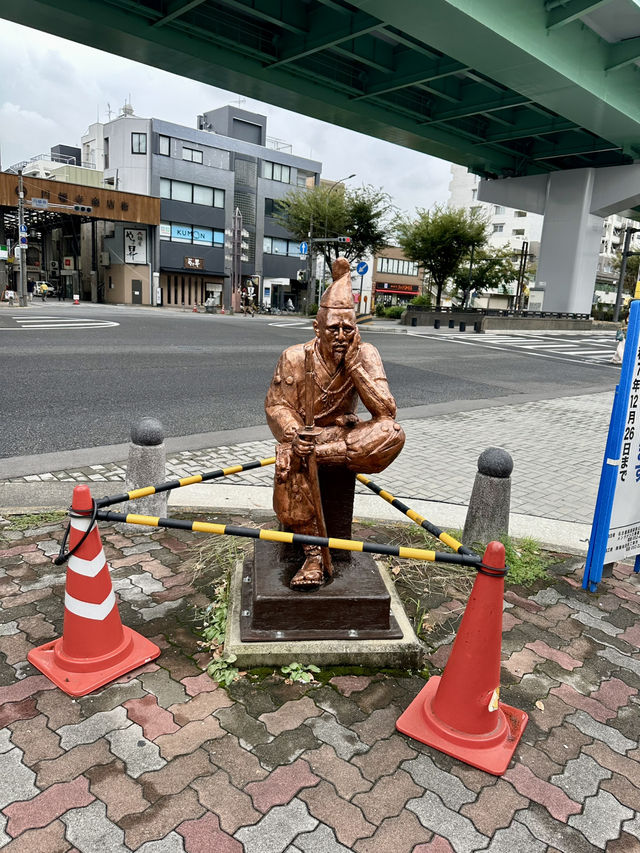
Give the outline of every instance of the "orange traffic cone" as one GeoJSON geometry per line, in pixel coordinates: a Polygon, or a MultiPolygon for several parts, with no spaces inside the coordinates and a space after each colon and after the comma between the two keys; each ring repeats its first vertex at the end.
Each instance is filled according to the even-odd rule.
{"type": "Polygon", "coordinates": [[[198,313],[198,307],[195,303],[192,309],[192,313],[198,313]]]}
{"type": "Polygon", "coordinates": [[[79,295],[75,294],[74,293],[73,305],[78,305],[80,304],[79,299],[79,295]]]}
{"type": "Polygon", "coordinates": [[[506,770],[528,720],[528,714],[499,702],[499,688],[505,557],[504,545],[492,541],[487,547],[446,667],[442,677],[433,676],[396,723],[397,729],[412,738],[433,747],[474,767],[501,776],[506,770]]]}
{"type": "MultiPolygon", "coordinates": [[[[122,625],[97,525],[94,523],[85,541],[69,559],[66,580],[63,636],[28,652],[28,660],[62,690],[72,696],[85,695],[157,657],[161,651],[156,645],[141,635],[122,625]]],[[[82,539],[92,520],[72,513],[91,514],[93,503],[88,485],[79,485],[74,488],[69,546],[71,550],[82,539]]]]}
{"type": "Polygon", "coordinates": [[[225,309],[223,305],[221,308],[221,314],[224,315],[225,313],[225,309]]]}

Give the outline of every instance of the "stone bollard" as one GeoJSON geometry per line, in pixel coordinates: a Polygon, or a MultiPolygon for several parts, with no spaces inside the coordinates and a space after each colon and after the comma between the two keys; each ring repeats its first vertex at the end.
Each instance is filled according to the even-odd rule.
{"type": "Polygon", "coordinates": [[[508,534],[509,528],[510,495],[511,487],[510,477],[513,467],[513,460],[509,453],[501,448],[491,447],[481,453],[477,461],[478,471],[474,484],[466,517],[462,539],[463,543],[469,547],[473,547],[475,543],[487,543],[508,534]]]}
{"type": "MultiPolygon", "coordinates": [[[[164,442],[164,429],[160,421],[151,417],[143,417],[131,430],[131,440],[129,448],[126,479],[126,491],[161,483],[166,480],[166,450],[164,442]]],[[[168,516],[168,492],[162,492],[127,503],[122,508],[122,512],[163,517],[168,516]]],[[[122,524],[118,526],[123,533],[129,535],[152,534],[157,528],[140,525],[122,524]]]]}

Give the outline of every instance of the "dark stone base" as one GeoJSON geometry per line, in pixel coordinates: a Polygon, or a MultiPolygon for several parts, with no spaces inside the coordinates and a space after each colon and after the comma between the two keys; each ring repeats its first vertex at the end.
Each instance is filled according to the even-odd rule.
{"type": "Polygon", "coordinates": [[[318,589],[311,591],[292,590],[288,585],[301,564],[301,557],[292,550],[282,555],[278,544],[259,540],[255,544],[254,554],[246,558],[243,571],[240,635],[243,642],[328,639],[396,639],[402,637],[402,632],[391,612],[389,592],[371,555],[354,552],[349,563],[336,562],[334,566],[335,576],[318,589]]]}

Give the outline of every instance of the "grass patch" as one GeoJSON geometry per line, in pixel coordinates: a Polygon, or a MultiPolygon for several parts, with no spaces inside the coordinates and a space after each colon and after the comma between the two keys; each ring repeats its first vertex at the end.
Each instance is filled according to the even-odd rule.
{"type": "Polygon", "coordinates": [[[531,538],[526,538],[516,541],[507,536],[500,539],[505,548],[506,563],[509,569],[505,581],[510,584],[518,584],[527,587],[531,586],[538,581],[549,578],[547,567],[552,563],[552,559],[541,548],[538,542],[531,538]]]}
{"type": "Polygon", "coordinates": [[[8,517],[9,524],[6,529],[13,530],[22,531],[43,526],[47,524],[62,522],[67,516],[67,512],[63,511],[51,511],[41,513],[12,516],[8,517]]]}

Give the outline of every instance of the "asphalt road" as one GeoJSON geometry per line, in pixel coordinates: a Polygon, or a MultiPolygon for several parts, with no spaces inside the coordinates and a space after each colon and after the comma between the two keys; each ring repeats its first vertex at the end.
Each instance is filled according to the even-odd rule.
{"type": "MultiPolygon", "coordinates": [[[[312,338],[309,323],[286,316],[245,318],[141,308],[52,303],[23,309],[0,307],[0,458],[127,442],[132,423],[149,414],[163,422],[168,437],[265,424],[263,402],[278,356],[286,346],[312,338]]],[[[550,397],[612,389],[619,373],[608,364],[583,362],[577,357],[541,357],[541,352],[480,345],[481,337],[466,332],[464,346],[445,335],[412,336],[363,331],[363,337],[379,348],[398,407],[404,408],[448,402],[543,394],[550,397]]]]}

